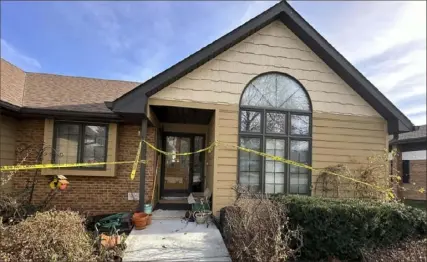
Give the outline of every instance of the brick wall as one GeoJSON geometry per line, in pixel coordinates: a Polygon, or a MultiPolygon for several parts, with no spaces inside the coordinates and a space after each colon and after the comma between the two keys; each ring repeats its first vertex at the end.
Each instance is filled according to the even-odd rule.
{"type": "Polygon", "coordinates": [[[426,192],[423,193],[417,192],[421,187],[425,188],[427,180],[427,167],[426,160],[410,160],[410,183],[402,184],[405,189],[403,193],[405,199],[420,200],[426,200],[426,192]]]}
{"type": "MultiPolygon", "coordinates": [[[[86,212],[90,214],[103,214],[126,211],[134,211],[138,204],[138,200],[128,200],[128,192],[139,192],[139,174],[140,168],[139,166],[134,181],[130,180],[130,173],[132,168],[132,164],[116,165],[116,177],[67,176],[70,183],[68,190],[62,192],[53,199],[52,204],[59,209],[71,209],[86,212]]],[[[17,161],[19,162],[29,152],[28,149],[22,150],[26,146],[31,145],[40,148],[43,142],[44,120],[23,120],[19,122],[17,134],[17,161]]],[[[140,138],[138,132],[141,126],[120,124],[118,127],[118,138],[117,161],[123,161],[134,160],[140,138]]],[[[155,154],[151,149],[147,149],[146,186],[146,199],[150,199],[153,186],[155,167],[155,154]]],[[[34,196],[34,203],[39,203],[43,201],[50,190],[48,185],[50,178],[37,174],[38,181],[35,187],[34,196]]],[[[16,192],[23,189],[27,181],[35,174],[35,171],[17,173],[13,178],[13,185],[16,192]]],[[[153,144],[156,140],[156,134],[155,129],[149,127],[147,133],[147,140],[153,144]]],[[[26,159],[25,164],[36,163],[37,154],[36,150],[32,150],[26,159]]]]}

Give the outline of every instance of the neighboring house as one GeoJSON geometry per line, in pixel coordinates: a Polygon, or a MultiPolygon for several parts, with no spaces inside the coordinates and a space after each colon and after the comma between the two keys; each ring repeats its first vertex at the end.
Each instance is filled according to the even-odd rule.
{"type": "MultiPolygon", "coordinates": [[[[1,119],[2,165],[17,163],[25,152],[16,150],[23,144],[44,144],[61,152],[63,157],[55,157],[50,152],[43,156],[43,163],[59,162],[114,161],[134,160],[140,139],[144,139],[169,152],[193,151],[205,147],[216,140],[281,156],[320,168],[338,164],[356,165],[354,160],[364,163],[369,155],[383,152],[388,146],[388,135],[414,131],[411,121],[324,39],[287,2],[280,2],[253,19],[144,83],[116,81],[25,72],[3,60],[1,64],[1,119]],[[104,142],[97,143],[98,153],[86,142],[93,143],[94,139],[104,142]]],[[[92,168],[42,170],[36,189],[35,200],[40,201],[48,191],[49,174],[65,174],[69,179],[71,187],[53,202],[60,208],[70,208],[98,213],[108,213],[136,209],[137,203],[130,193],[140,192],[140,205],[151,200],[154,186],[155,200],[161,204],[173,202],[170,197],[186,196],[191,192],[199,192],[208,187],[212,193],[213,211],[218,214],[219,209],[231,203],[235,195],[231,187],[237,183],[268,193],[313,194],[312,186],[316,180],[316,174],[304,169],[287,165],[221,145],[211,152],[190,157],[172,156],[157,158],[153,150],[143,147],[141,157],[149,162],[140,166],[134,182],[129,179],[132,164],[92,168]],[[161,161],[159,175],[154,185],[157,159],[161,161]]],[[[25,180],[32,175],[34,171],[17,173],[12,181],[14,190],[22,189],[25,180]]],[[[33,153],[28,159],[30,163],[36,159],[33,153]]]]}
{"type": "Polygon", "coordinates": [[[398,153],[397,159],[398,159],[396,168],[399,172],[402,178],[402,185],[405,189],[402,193],[402,198],[410,200],[426,200],[426,192],[422,193],[417,191],[421,188],[425,188],[427,181],[427,160],[426,156],[427,148],[427,130],[426,125],[418,126],[418,130],[411,132],[399,134],[399,135],[395,137],[391,136],[389,141],[390,149],[395,149],[398,153]]]}

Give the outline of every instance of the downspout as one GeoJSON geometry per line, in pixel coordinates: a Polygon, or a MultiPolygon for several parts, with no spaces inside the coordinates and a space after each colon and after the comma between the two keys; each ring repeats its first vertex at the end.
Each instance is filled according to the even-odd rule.
{"type": "MultiPolygon", "coordinates": [[[[139,211],[143,213],[145,201],[145,180],[146,163],[141,162],[140,165],[140,175],[139,196],[139,211]]],[[[141,141],[145,140],[147,132],[147,118],[144,117],[144,119],[142,119],[140,136],[141,134],[141,141]]],[[[146,144],[142,141],[140,156],[140,160],[146,160],[146,144]]]]}

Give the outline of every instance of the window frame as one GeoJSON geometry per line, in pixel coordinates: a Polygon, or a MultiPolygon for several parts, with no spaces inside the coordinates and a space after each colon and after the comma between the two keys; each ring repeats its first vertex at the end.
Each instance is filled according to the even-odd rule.
{"type": "MultiPolygon", "coordinates": [[[[84,132],[86,126],[98,126],[106,128],[105,145],[104,156],[104,161],[102,162],[107,162],[108,156],[108,146],[109,128],[109,124],[105,123],[90,122],[78,121],[69,121],[55,120],[53,126],[52,146],[52,150],[51,163],[54,165],[57,157],[56,149],[57,143],[57,133],[59,125],[64,124],[74,125],[78,125],[79,131],[78,147],[77,158],[77,163],[83,163],[84,147],[84,132]]],[[[91,166],[83,167],[67,167],[67,169],[76,170],[87,170],[106,171],[108,166],[104,164],[102,167],[91,166]]]]}
{"type": "Polygon", "coordinates": [[[402,160],[402,169],[401,167],[402,172],[401,179],[403,184],[410,184],[411,182],[411,160],[402,160]],[[405,166],[406,164],[406,168],[405,168],[405,166]],[[406,171],[408,172],[405,172],[406,171]]]}
{"type": "MultiPolygon", "coordinates": [[[[260,138],[261,148],[266,153],[266,144],[265,142],[267,138],[276,139],[285,139],[285,158],[290,160],[291,140],[308,141],[309,145],[308,154],[308,165],[312,166],[312,146],[313,122],[312,103],[307,91],[301,83],[291,76],[280,72],[268,72],[259,75],[252,79],[247,85],[242,92],[239,103],[238,120],[238,145],[241,146],[240,142],[241,138],[252,138],[250,137],[260,138]],[[275,108],[264,108],[257,106],[253,106],[241,105],[242,97],[248,86],[250,86],[254,79],[272,73],[281,74],[298,83],[306,95],[309,103],[309,111],[301,110],[294,110],[275,108]],[[242,111],[256,111],[261,113],[260,128],[262,132],[247,132],[241,131],[241,115],[242,111]],[[285,134],[279,133],[267,133],[266,128],[266,123],[267,113],[282,113],[286,115],[286,130],[285,134]],[[309,116],[309,120],[308,135],[291,135],[291,116],[293,115],[309,116]]],[[[265,165],[266,161],[265,157],[261,157],[260,183],[261,193],[265,193],[265,165]]],[[[290,194],[290,165],[285,163],[285,190],[284,194],[290,194]]],[[[312,171],[308,168],[308,194],[302,194],[311,196],[312,192],[312,171]]],[[[237,160],[237,180],[240,184],[240,161],[241,151],[238,149],[237,160]]]]}

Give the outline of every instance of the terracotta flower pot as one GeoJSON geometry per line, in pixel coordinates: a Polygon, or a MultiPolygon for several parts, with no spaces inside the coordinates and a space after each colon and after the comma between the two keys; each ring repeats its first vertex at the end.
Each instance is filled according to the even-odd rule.
{"type": "Polygon", "coordinates": [[[146,214],[142,212],[137,212],[139,213],[134,213],[132,217],[132,220],[134,224],[136,229],[139,230],[145,229],[147,225],[147,220],[149,216],[146,214]]]}
{"type": "Polygon", "coordinates": [[[147,225],[151,225],[152,221],[152,214],[149,214],[147,218],[147,225]]]}

